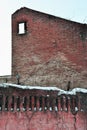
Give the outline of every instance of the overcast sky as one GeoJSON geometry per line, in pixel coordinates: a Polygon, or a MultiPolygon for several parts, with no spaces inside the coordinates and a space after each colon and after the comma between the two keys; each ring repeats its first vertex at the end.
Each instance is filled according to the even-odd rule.
{"type": "Polygon", "coordinates": [[[15,12],[18,9],[25,6],[26,7],[43,12],[54,15],[60,17],[75,21],[82,23],[87,23],[87,0],[2,0],[0,4],[0,36],[0,75],[10,75],[11,73],[11,41],[11,14],[15,12]]]}

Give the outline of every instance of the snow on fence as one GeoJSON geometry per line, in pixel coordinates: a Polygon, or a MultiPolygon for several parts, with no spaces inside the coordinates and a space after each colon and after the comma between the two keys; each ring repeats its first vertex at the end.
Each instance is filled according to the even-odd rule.
{"type": "Polygon", "coordinates": [[[60,95],[60,90],[58,89],[59,90],[53,89],[55,90],[49,88],[45,89],[39,89],[41,88],[36,89],[32,87],[32,89],[23,89],[16,86],[10,85],[9,84],[5,86],[1,85],[0,86],[0,111],[10,111],[12,112],[17,111],[21,112],[19,111],[56,111],[54,112],[62,111],[69,112],[69,111],[75,114],[79,111],[83,112],[87,112],[87,93],[85,92],[77,91],[76,94],[70,94],[70,92],[66,94],[64,91],[64,94],[62,89],[61,93],[62,92],[60,95]]]}

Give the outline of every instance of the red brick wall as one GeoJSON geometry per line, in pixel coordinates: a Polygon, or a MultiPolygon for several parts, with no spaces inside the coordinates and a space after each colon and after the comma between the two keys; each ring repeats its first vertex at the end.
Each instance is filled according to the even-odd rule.
{"type": "Polygon", "coordinates": [[[14,13],[12,16],[12,59],[12,73],[14,77],[18,72],[20,76],[20,80],[21,84],[39,85],[42,86],[57,86],[66,89],[66,88],[68,81],[71,81],[71,88],[76,87],[87,87],[87,79],[86,81],[87,75],[87,26],[85,25],[74,22],[56,17],[31,10],[26,8],[22,8],[14,13]],[[17,32],[17,22],[27,21],[27,34],[23,35],[18,35],[17,32]]]}
{"type": "Polygon", "coordinates": [[[5,112],[0,113],[1,117],[0,115],[0,130],[86,130],[87,128],[87,113],[78,113],[77,116],[75,116],[70,113],[60,112],[61,113],[49,112],[50,111],[46,112],[19,112],[13,113],[9,112],[5,113],[5,112]]]}
{"type": "MultiPolygon", "coordinates": [[[[78,95],[61,95],[62,98],[62,96],[71,97],[69,98],[68,97],[67,104],[64,106],[68,106],[68,110],[66,111],[63,110],[62,107],[62,102],[58,102],[58,111],[52,110],[51,112],[49,109],[40,111],[40,105],[39,107],[40,100],[38,100],[36,104],[37,110],[32,109],[28,109],[31,107],[30,104],[30,100],[28,99],[32,94],[32,97],[37,96],[43,96],[44,98],[48,95],[49,95],[49,99],[45,105],[43,101],[42,105],[44,109],[48,103],[49,106],[49,102],[51,98],[52,102],[56,100],[54,96],[60,97],[58,95],[58,91],[52,91],[33,89],[20,89],[14,86],[14,87],[10,85],[11,86],[7,85],[9,86],[4,88],[0,86],[0,130],[86,130],[87,128],[87,102],[83,101],[84,97],[86,99],[87,94],[81,93],[76,94],[78,95]],[[72,102],[71,100],[73,96],[78,96],[78,97],[80,100],[80,102],[77,102],[78,110],[73,113],[71,108],[75,109],[75,102],[72,102]],[[23,109],[24,105],[23,105],[27,100],[26,106],[27,110],[23,109]],[[14,97],[14,102],[12,99],[13,95],[14,97]],[[24,101],[24,97],[27,97],[26,101],[25,99],[24,101]],[[18,102],[18,98],[19,96],[20,100],[18,102]],[[83,106],[83,112],[82,110],[81,106],[82,108],[83,106]],[[69,103],[68,99],[69,100],[71,101],[69,103]],[[19,107],[20,109],[20,110],[18,109],[19,107]]],[[[32,108],[34,108],[35,101],[33,99],[32,101],[32,108]]],[[[54,107],[54,103],[53,106],[51,103],[51,107],[54,107]]],[[[64,97],[65,100],[62,101],[65,101],[66,103],[66,99],[64,97]]],[[[78,100],[73,100],[76,101],[78,100]]],[[[64,102],[63,103],[65,104],[64,102]]]]}

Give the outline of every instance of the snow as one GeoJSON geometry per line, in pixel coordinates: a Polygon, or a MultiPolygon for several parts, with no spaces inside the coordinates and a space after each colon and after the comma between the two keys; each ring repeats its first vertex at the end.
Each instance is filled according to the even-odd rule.
{"type": "MultiPolygon", "coordinates": [[[[34,89],[45,90],[49,90],[49,91],[51,90],[56,91],[54,90],[59,91],[60,91],[62,90],[56,87],[46,87],[34,86],[26,86],[14,84],[6,83],[2,83],[4,84],[0,84],[1,87],[14,87],[24,89],[34,89]]],[[[48,94],[47,96],[49,96],[48,94]]]]}
{"type": "MultiPolygon", "coordinates": [[[[35,89],[42,90],[46,90],[50,91],[50,90],[54,91],[58,91],[58,95],[63,95],[61,94],[70,95],[77,95],[75,94],[79,92],[86,93],[87,93],[87,89],[83,88],[75,88],[69,91],[67,91],[60,89],[56,87],[47,87],[33,86],[26,86],[14,84],[6,83],[2,83],[1,85],[0,83],[0,87],[14,87],[22,89],[31,89],[29,90],[35,89]]],[[[49,95],[46,96],[49,97],[49,95]]]]}
{"type": "Polygon", "coordinates": [[[40,106],[39,111],[42,111],[42,108],[40,106]]]}
{"type": "Polygon", "coordinates": [[[52,111],[52,107],[50,107],[49,110],[52,111]]]}
{"type": "Polygon", "coordinates": [[[56,105],[55,107],[55,111],[58,111],[58,109],[56,105]]]}
{"type": "Polygon", "coordinates": [[[38,110],[36,109],[38,108],[34,107],[34,111],[38,110]]]}
{"type": "Polygon", "coordinates": [[[87,93],[87,89],[81,88],[75,88],[70,91],[66,91],[62,90],[57,94],[60,95],[64,94],[67,95],[76,95],[77,92],[87,93]]]}
{"type": "Polygon", "coordinates": [[[79,108],[75,107],[75,111],[78,111],[78,109],[79,108]]]}

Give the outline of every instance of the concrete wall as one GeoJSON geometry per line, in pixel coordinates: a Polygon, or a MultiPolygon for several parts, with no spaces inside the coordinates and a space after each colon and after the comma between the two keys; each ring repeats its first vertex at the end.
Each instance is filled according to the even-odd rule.
{"type": "Polygon", "coordinates": [[[64,89],[66,89],[69,80],[71,83],[71,88],[76,87],[87,87],[87,79],[86,81],[87,75],[87,26],[85,25],[74,22],[56,17],[31,10],[26,8],[22,8],[22,9],[16,11],[12,16],[12,68],[12,75],[15,77],[17,73],[20,75],[20,80],[21,84],[37,85],[42,86],[55,86],[60,87],[64,89]],[[27,29],[27,33],[23,35],[20,35],[16,32],[18,32],[18,28],[17,26],[19,22],[24,22],[22,21],[26,22],[27,29]]]}

